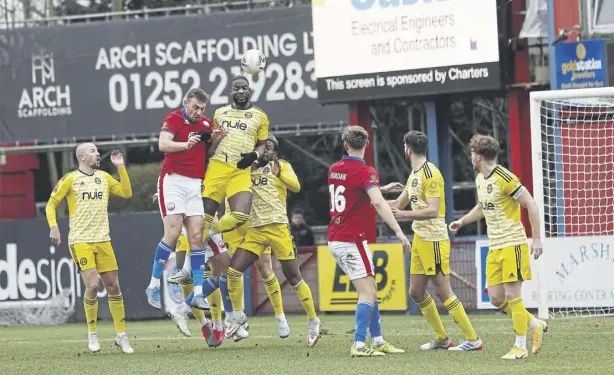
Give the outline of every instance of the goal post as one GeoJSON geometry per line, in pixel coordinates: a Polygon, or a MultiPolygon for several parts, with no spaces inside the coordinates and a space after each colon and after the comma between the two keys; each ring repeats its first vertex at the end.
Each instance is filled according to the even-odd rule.
{"type": "Polygon", "coordinates": [[[577,317],[614,315],[614,87],[601,88],[531,92],[530,97],[532,173],[533,179],[534,197],[540,212],[541,224],[540,228],[544,251],[540,260],[533,263],[535,296],[538,303],[538,314],[540,318],[577,317]]]}

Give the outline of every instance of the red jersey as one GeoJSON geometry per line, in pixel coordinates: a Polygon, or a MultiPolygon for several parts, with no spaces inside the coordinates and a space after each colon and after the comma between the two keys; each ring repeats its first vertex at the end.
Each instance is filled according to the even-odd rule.
{"type": "Polygon", "coordinates": [[[367,229],[364,223],[372,223],[365,217],[374,216],[376,212],[367,193],[370,188],[379,186],[379,176],[375,169],[366,165],[363,159],[351,156],[344,156],[341,160],[330,167],[328,174],[329,199],[331,220],[328,229],[328,241],[350,242],[355,243],[360,235],[364,235],[367,229]]]}
{"type": "MultiPolygon", "coordinates": [[[[161,175],[173,173],[187,177],[194,178],[203,179],[205,174],[206,150],[206,142],[198,142],[191,149],[172,153],[165,153],[165,157],[161,167],[161,175]]],[[[161,132],[168,132],[174,135],[173,141],[178,142],[186,142],[191,134],[203,131],[212,132],[212,121],[205,116],[201,116],[201,121],[194,123],[190,122],[182,109],[179,109],[167,114],[163,121],[161,128],[161,132]]]]}

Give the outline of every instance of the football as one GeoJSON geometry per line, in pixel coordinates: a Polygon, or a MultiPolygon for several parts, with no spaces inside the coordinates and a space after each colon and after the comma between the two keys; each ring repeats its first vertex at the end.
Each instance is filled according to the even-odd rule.
{"type": "Polygon", "coordinates": [[[260,51],[256,49],[250,49],[245,52],[242,56],[241,62],[241,66],[244,71],[250,74],[257,74],[264,70],[266,63],[266,58],[264,54],[260,51]]]}

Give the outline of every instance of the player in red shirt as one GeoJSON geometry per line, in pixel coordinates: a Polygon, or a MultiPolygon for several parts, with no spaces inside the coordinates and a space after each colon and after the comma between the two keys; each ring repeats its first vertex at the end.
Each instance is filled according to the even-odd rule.
{"type": "Polygon", "coordinates": [[[154,259],[151,282],[146,291],[149,304],[160,310],[160,281],[165,264],[174,248],[184,226],[185,226],[190,249],[190,258],[193,270],[194,296],[188,303],[193,306],[202,309],[207,307],[202,291],[204,276],[205,252],[203,248],[204,208],[200,197],[202,180],[205,174],[205,165],[207,154],[207,148],[215,148],[224,135],[219,131],[213,132],[212,121],[203,115],[209,98],[202,89],[195,88],[188,91],[184,100],[184,107],[167,114],[162,123],[159,140],[159,148],[165,155],[158,182],[158,200],[163,219],[164,235],[157,247],[154,259]]]}
{"type": "Polygon", "coordinates": [[[347,155],[330,167],[328,175],[331,220],[328,231],[328,246],[339,267],[348,275],[358,294],[358,302],[355,316],[356,320],[354,342],[351,349],[351,356],[381,356],[387,353],[405,353],[401,350],[384,341],[381,333],[380,316],[376,293],[377,285],[374,277],[372,255],[365,236],[365,217],[375,215],[375,210],[391,228],[406,250],[410,249],[410,243],[400,227],[379,188],[379,177],[375,169],[366,165],[363,158],[368,141],[368,133],[361,126],[349,126],[344,131],[342,137],[347,155]],[[372,348],[366,348],[365,343],[368,328],[372,339],[372,348]]]}

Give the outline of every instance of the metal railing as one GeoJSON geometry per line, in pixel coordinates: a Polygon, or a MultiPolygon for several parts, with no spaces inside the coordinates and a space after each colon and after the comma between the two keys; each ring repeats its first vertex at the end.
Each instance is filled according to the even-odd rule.
{"type": "MultiPolygon", "coordinates": [[[[82,142],[93,142],[100,148],[111,147],[126,146],[135,147],[153,145],[158,144],[158,133],[152,133],[150,134],[131,135],[122,137],[113,135],[106,137],[94,137],[78,139],[74,138],[69,140],[56,140],[48,142],[37,141],[29,142],[31,144],[20,144],[20,142],[15,142],[10,146],[0,146],[0,162],[3,155],[12,154],[55,152],[73,150],[82,142]]],[[[275,125],[271,125],[269,129],[270,133],[276,136],[281,137],[313,136],[329,134],[340,134],[342,130],[348,124],[345,122],[337,122],[333,123],[298,124],[275,125]]]]}

